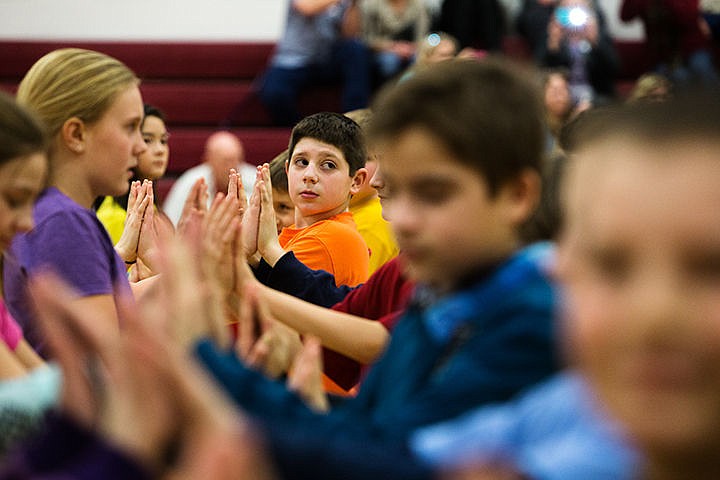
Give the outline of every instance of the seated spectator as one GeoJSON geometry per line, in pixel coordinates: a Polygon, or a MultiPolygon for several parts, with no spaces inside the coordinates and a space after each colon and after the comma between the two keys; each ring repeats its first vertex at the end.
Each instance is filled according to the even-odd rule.
{"type": "Polygon", "coordinates": [[[559,67],[566,68],[569,72],[569,83],[574,104],[587,103],[596,104],[608,101],[615,96],[615,78],[619,68],[619,60],[611,38],[606,28],[604,17],[599,7],[591,0],[560,0],[547,24],[547,41],[539,52],[538,61],[541,66],[554,68],[559,67]]]}
{"type": "Polygon", "coordinates": [[[429,32],[430,22],[427,10],[422,0],[365,0],[361,3],[363,39],[373,52],[373,67],[380,84],[396,75],[409,66],[416,54],[416,48],[429,32]]]}
{"type": "Polygon", "coordinates": [[[262,76],[259,88],[260,99],[267,108],[274,122],[279,125],[291,126],[301,119],[297,103],[299,93],[308,86],[338,82],[343,83],[342,110],[347,111],[366,107],[370,97],[370,53],[360,38],[360,14],[357,0],[289,0],[285,27],[267,71],[262,76]]]}
{"type": "Polygon", "coordinates": [[[672,86],[669,80],[663,75],[656,73],[647,73],[640,76],[636,81],[626,100],[630,103],[644,101],[663,101],[668,99],[672,94],[672,86]]]}
{"type": "MultiPolygon", "coordinates": [[[[556,367],[550,324],[555,297],[543,266],[551,251],[544,244],[522,248],[518,230],[534,209],[539,195],[539,172],[544,140],[542,105],[535,84],[505,63],[487,62],[449,62],[423,73],[379,97],[368,133],[377,147],[388,194],[385,205],[399,244],[405,270],[419,285],[412,303],[396,326],[384,356],[370,371],[357,396],[320,417],[312,413],[280,385],[270,383],[242,365],[234,354],[218,351],[210,342],[199,343],[197,353],[238,404],[243,406],[273,433],[288,428],[302,433],[303,444],[383,441],[400,442],[419,426],[451,417],[480,404],[508,399],[526,386],[547,377],[556,367]],[[463,215],[471,205],[474,215],[463,215]],[[459,125],[466,133],[458,137],[459,125]],[[512,141],[520,134],[524,142],[512,141]],[[487,135],[477,136],[478,128],[487,135]]],[[[268,440],[276,453],[281,441],[273,437],[268,440]]]]}
{"type": "Polygon", "coordinates": [[[433,26],[434,30],[447,32],[457,39],[459,49],[471,48],[486,51],[500,51],[506,23],[504,10],[499,0],[443,0],[438,19],[433,26]]]}
{"type": "MultiPolygon", "coordinates": [[[[367,173],[365,167],[366,151],[360,127],[352,120],[340,114],[324,112],[308,116],[296,125],[292,130],[286,166],[289,193],[295,208],[294,225],[283,229],[279,237],[266,241],[255,238],[248,246],[248,254],[260,253],[264,262],[260,269],[271,267],[288,251],[292,251],[299,261],[313,269],[321,269],[333,274],[338,285],[356,286],[368,278],[369,252],[347,208],[351,197],[365,180],[367,173]]],[[[248,231],[257,231],[260,211],[254,213],[251,207],[243,220],[249,223],[248,231]]]]}
{"type": "MultiPolygon", "coordinates": [[[[377,269],[396,256],[398,252],[398,248],[389,224],[382,216],[382,209],[377,190],[373,186],[371,181],[377,169],[377,159],[370,151],[366,163],[368,174],[359,191],[352,196],[349,207],[359,231],[368,246],[370,254],[369,274],[374,273],[377,269]]],[[[369,108],[346,113],[346,115],[356,121],[364,131],[370,121],[372,114],[369,108]]]]}
{"type": "MultiPolygon", "coordinates": [[[[47,186],[40,196],[33,210],[34,229],[15,238],[3,264],[4,292],[9,311],[18,321],[31,345],[40,350],[43,342],[36,329],[35,317],[26,294],[27,277],[40,269],[53,269],[77,291],[77,304],[101,312],[101,321],[108,336],[116,335],[119,325],[116,304],[117,296],[130,294],[130,286],[126,274],[126,263],[132,263],[139,257],[150,262],[149,256],[154,246],[151,241],[139,241],[138,245],[148,247],[130,251],[122,259],[116,252],[108,234],[91,209],[93,202],[100,196],[125,194],[138,156],[147,148],[139,129],[143,118],[143,105],[136,75],[119,61],[101,53],[80,49],[60,49],[49,53],[36,62],[21,81],[17,95],[18,102],[35,112],[51,136],[52,147],[49,154],[50,171],[47,186]]],[[[148,217],[139,233],[140,237],[150,236],[154,221],[148,217]]]]}
{"type": "Polygon", "coordinates": [[[643,452],[646,463],[638,474],[645,478],[714,478],[720,471],[718,429],[720,422],[720,381],[714,371],[714,358],[720,350],[715,312],[718,281],[706,270],[717,253],[717,183],[720,176],[718,131],[720,127],[720,105],[716,95],[687,99],[680,97],[662,102],[641,102],[589,125],[580,134],[567,175],[564,197],[566,226],[558,253],[558,272],[569,296],[563,323],[571,358],[581,367],[593,391],[608,413],[621,423],[631,439],[643,452]]]}
{"type": "Polygon", "coordinates": [[[706,23],[716,48],[720,43],[720,1],[716,0],[700,0],[699,7],[701,16],[706,23]]]}
{"type": "Polygon", "coordinates": [[[272,185],[272,190],[273,208],[275,213],[276,225],[278,236],[281,233],[283,228],[293,226],[295,219],[295,208],[288,190],[288,181],[286,169],[286,165],[288,160],[288,152],[287,149],[270,161],[269,172],[272,185]]]}
{"type": "Polygon", "coordinates": [[[548,151],[551,152],[558,147],[557,142],[562,129],[574,116],[590,107],[589,102],[584,102],[580,104],[574,104],[568,80],[568,74],[565,70],[559,69],[547,71],[543,77],[544,97],[546,112],[547,124],[549,131],[548,151]]]}
{"type": "Polygon", "coordinates": [[[516,22],[516,27],[517,31],[526,41],[534,59],[539,62],[546,47],[548,31],[548,25],[551,19],[558,0],[523,0],[516,22]]]}
{"type": "MultiPolygon", "coordinates": [[[[59,393],[60,377],[58,368],[53,365],[46,365],[28,343],[21,329],[0,298],[0,459],[19,442],[39,429],[43,412],[54,404],[59,393]]],[[[48,171],[47,151],[48,141],[39,122],[5,93],[0,93],[0,185],[0,236],[5,240],[0,247],[0,254],[4,254],[9,242],[15,235],[29,231],[33,226],[32,207],[45,183],[48,171]]]]}
{"type": "Polygon", "coordinates": [[[416,73],[432,65],[454,58],[458,53],[458,45],[457,41],[452,35],[442,32],[433,32],[423,39],[417,49],[417,54],[414,62],[405,72],[401,77],[399,81],[404,81],[416,73]]]}
{"type": "Polygon", "coordinates": [[[707,24],[700,14],[698,0],[660,0],[656,1],[642,0],[622,0],[620,18],[626,22],[639,18],[644,25],[647,51],[652,69],[668,78],[679,89],[699,83],[716,83],[719,78],[714,64],[710,40],[710,33],[707,24]]]}
{"type": "Polygon", "coordinates": [[[236,135],[226,131],[219,131],[211,135],[206,141],[203,155],[202,163],[187,170],[174,182],[163,205],[163,210],[176,227],[182,214],[185,203],[196,181],[202,178],[207,188],[207,201],[209,207],[217,192],[226,192],[228,187],[228,176],[231,169],[235,169],[240,177],[246,197],[251,193],[256,174],[256,168],[245,161],[245,151],[242,143],[236,135]]]}
{"type": "MultiPolygon", "coordinates": [[[[169,160],[168,132],[166,127],[164,114],[154,106],[145,103],[143,121],[141,127],[141,132],[147,148],[143,153],[138,156],[138,164],[133,170],[133,176],[129,182],[149,180],[153,182],[153,196],[155,207],[159,206],[154,183],[165,174],[169,160]]],[[[123,232],[127,215],[128,199],[131,191],[124,195],[116,197],[109,196],[99,199],[100,203],[96,211],[98,217],[108,231],[114,244],[118,243],[123,232]]]]}

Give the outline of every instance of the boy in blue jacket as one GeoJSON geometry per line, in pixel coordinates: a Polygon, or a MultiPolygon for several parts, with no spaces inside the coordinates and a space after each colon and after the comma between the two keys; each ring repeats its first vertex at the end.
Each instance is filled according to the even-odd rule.
{"type": "Polygon", "coordinates": [[[522,389],[547,377],[556,370],[552,325],[555,295],[544,268],[551,252],[546,244],[523,248],[519,229],[535,209],[540,189],[540,166],[543,147],[543,110],[535,86],[526,79],[530,76],[501,61],[447,63],[404,83],[402,88],[384,91],[374,107],[375,114],[368,136],[379,154],[386,186],[384,209],[398,240],[404,272],[419,285],[413,300],[396,327],[386,353],[373,368],[357,396],[322,416],[305,407],[298,397],[246,367],[233,353],[223,352],[207,341],[196,346],[199,358],[239,405],[268,429],[271,445],[274,431],[297,430],[328,443],[339,437],[401,443],[418,427],[455,416],[481,404],[506,400],[522,389]]]}

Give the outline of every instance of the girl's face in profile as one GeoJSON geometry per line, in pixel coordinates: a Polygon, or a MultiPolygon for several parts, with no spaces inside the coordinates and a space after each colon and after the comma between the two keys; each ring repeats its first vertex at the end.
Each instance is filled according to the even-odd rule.
{"type": "Polygon", "coordinates": [[[112,195],[122,195],[128,191],[128,181],[133,175],[133,169],[137,166],[138,156],[146,150],[146,146],[140,133],[140,126],[143,116],[143,104],[138,86],[133,86],[118,94],[110,107],[97,122],[87,126],[87,138],[88,178],[93,196],[112,195]]]}
{"type": "Polygon", "coordinates": [[[138,156],[138,167],[137,165],[138,176],[143,179],[156,180],[162,177],[167,169],[169,156],[168,134],[165,123],[159,118],[155,116],[146,116],[141,127],[141,133],[147,149],[138,156]]]}
{"type": "Polygon", "coordinates": [[[720,442],[720,267],[720,142],[694,139],[652,145],[625,137],[595,144],[576,153],[569,169],[565,191],[566,230],[560,241],[558,272],[567,290],[566,325],[571,351],[607,408],[621,421],[653,462],[674,462],[684,468],[706,461],[717,462],[720,442]]]}
{"type": "Polygon", "coordinates": [[[27,232],[33,228],[32,208],[38,195],[45,185],[47,173],[47,159],[44,153],[35,153],[28,156],[20,157],[0,165],[0,253],[4,252],[9,246],[14,236],[19,233],[27,232]]]}

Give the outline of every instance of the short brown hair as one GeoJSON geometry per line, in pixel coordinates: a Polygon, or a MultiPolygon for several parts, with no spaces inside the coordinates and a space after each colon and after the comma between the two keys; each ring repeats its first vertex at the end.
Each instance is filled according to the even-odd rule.
{"type": "Polygon", "coordinates": [[[397,87],[389,86],[381,92],[372,107],[374,115],[367,130],[370,141],[390,139],[413,127],[420,127],[429,132],[463,163],[479,172],[486,179],[490,193],[494,195],[504,183],[514,178],[528,167],[540,172],[545,142],[544,109],[536,76],[520,66],[499,58],[488,58],[481,60],[454,60],[436,65],[432,68],[419,73],[397,87]]]}
{"type": "Polygon", "coordinates": [[[42,126],[36,118],[27,110],[21,106],[10,96],[4,92],[0,92],[0,165],[18,158],[47,150],[47,139],[42,126]]]}
{"type": "Polygon", "coordinates": [[[286,165],[288,158],[288,151],[286,148],[285,150],[272,159],[269,165],[270,181],[271,179],[272,188],[282,192],[288,193],[288,180],[286,170],[286,165]]]}
{"type": "Polygon", "coordinates": [[[353,120],[343,114],[328,112],[321,112],[303,118],[292,130],[288,151],[288,155],[291,159],[295,147],[302,138],[311,138],[336,147],[342,152],[349,167],[349,176],[354,176],[357,170],[364,167],[367,155],[363,133],[359,125],[353,120]]]}

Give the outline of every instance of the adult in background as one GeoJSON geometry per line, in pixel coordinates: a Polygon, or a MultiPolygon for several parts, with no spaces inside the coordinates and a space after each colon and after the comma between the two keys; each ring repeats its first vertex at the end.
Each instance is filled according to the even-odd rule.
{"type": "Polygon", "coordinates": [[[174,183],[163,205],[164,211],[176,227],[181,216],[185,202],[197,180],[203,179],[207,187],[208,195],[208,209],[216,193],[227,191],[228,183],[228,175],[231,169],[235,169],[242,181],[245,192],[251,192],[254,184],[257,169],[245,162],[245,151],[242,143],[237,136],[227,131],[220,131],[211,135],[206,141],[202,163],[187,170],[174,183]]]}
{"type": "Polygon", "coordinates": [[[545,67],[556,68],[566,68],[569,72],[568,80],[574,103],[579,104],[589,103],[594,105],[606,102],[615,96],[615,78],[619,68],[619,59],[608,31],[602,10],[593,0],[560,0],[547,24],[547,37],[543,47],[537,51],[539,64],[545,67]]]}
{"type": "Polygon", "coordinates": [[[415,56],[417,47],[425,38],[429,32],[430,20],[427,9],[422,0],[364,0],[361,5],[363,38],[373,52],[373,68],[378,80],[383,82],[391,78],[409,66],[415,56]]]}
{"type": "Polygon", "coordinates": [[[701,16],[698,0],[623,0],[619,14],[622,21],[627,22],[640,18],[644,26],[646,39],[647,51],[651,67],[655,71],[662,74],[672,81],[676,86],[681,88],[689,83],[712,83],[718,81],[718,75],[713,62],[709,27],[705,19],[701,16]]]}
{"type": "Polygon", "coordinates": [[[274,122],[279,125],[292,126],[302,118],[297,105],[298,93],[306,87],[315,84],[343,82],[342,111],[348,111],[366,107],[370,93],[370,56],[368,48],[359,38],[361,21],[358,0],[290,0],[288,4],[288,9],[284,32],[279,40],[269,68],[262,77],[259,91],[260,99],[269,111],[274,122]]]}
{"type": "Polygon", "coordinates": [[[147,147],[139,131],[143,116],[143,104],[136,75],[120,61],[101,53],[77,48],[58,49],[45,55],[34,64],[19,84],[17,102],[35,112],[50,136],[48,185],[41,193],[33,209],[34,229],[16,237],[4,258],[3,275],[5,301],[11,314],[15,317],[33,348],[41,348],[43,343],[26,290],[28,277],[39,270],[51,269],[72,286],[77,295],[73,303],[78,308],[96,310],[102,331],[109,336],[117,333],[119,325],[116,303],[118,299],[131,293],[126,273],[126,264],[135,262],[138,257],[147,260],[154,246],[149,235],[154,223],[152,208],[147,210],[137,250],[129,252],[122,259],[116,252],[107,232],[90,207],[98,196],[117,196],[127,192],[133,168],[137,167],[137,158],[147,147]]]}

